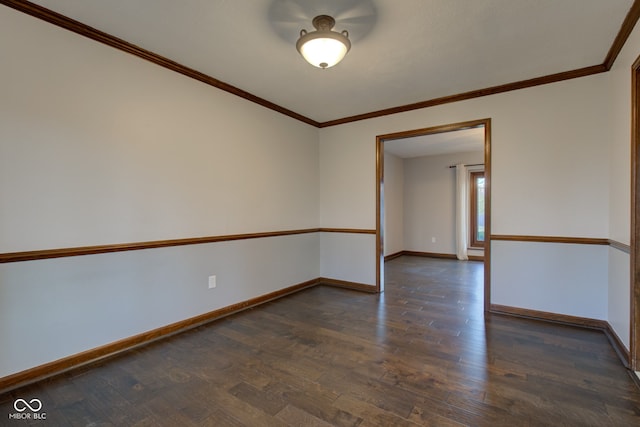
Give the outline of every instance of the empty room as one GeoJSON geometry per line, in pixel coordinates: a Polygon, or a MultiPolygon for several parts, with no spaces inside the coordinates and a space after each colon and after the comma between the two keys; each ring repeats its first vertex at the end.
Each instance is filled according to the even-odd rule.
{"type": "Polygon", "coordinates": [[[640,152],[640,0],[403,0],[252,0],[170,1],[0,0],[0,425],[433,426],[621,426],[640,424],[640,152]]]}

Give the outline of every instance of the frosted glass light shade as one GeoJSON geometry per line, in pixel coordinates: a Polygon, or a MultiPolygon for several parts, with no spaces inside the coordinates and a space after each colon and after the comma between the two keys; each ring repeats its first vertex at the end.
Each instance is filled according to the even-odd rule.
{"type": "Polygon", "coordinates": [[[321,68],[328,68],[333,66],[340,62],[349,50],[351,46],[346,30],[341,33],[331,30],[335,22],[333,18],[325,15],[321,15],[313,19],[312,23],[317,30],[309,33],[304,30],[300,31],[300,37],[297,42],[296,47],[307,62],[314,66],[321,68]]]}
{"type": "Polygon", "coordinates": [[[305,42],[299,49],[299,50],[302,55],[310,64],[320,68],[329,68],[340,62],[344,57],[348,51],[348,47],[341,41],[331,38],[318,37],[305,42]]]}

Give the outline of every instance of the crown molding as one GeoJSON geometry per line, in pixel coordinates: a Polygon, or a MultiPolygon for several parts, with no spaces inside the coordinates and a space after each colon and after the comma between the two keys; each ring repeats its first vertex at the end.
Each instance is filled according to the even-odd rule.
{"type": "Polygon", "coordinates": [[[36,4],[23,0],[0,0],[0,3],[19,11],[50,23],[80,35],[138,57],[170,70],[232,94],[318,128],[320,123],[316,121],[236,87],[150,51],[92,27],[36,4]]]}
{"type": "Polygon", "coordinates": [[[46,8],[25,0],[0,0],[1,4],[91,39],[136,56],[178,73],[194,79],[305,123],[318,128],[323,128],[425,108],[516,90],[577,78],[609,71],[640,17],[640,0],[635,0],[626,16],[616,37],[602,64],[594,65],[582,68],[471,91],[365,113],[323,122],[319,122],[205,74],[89,26],[46,8]]]}

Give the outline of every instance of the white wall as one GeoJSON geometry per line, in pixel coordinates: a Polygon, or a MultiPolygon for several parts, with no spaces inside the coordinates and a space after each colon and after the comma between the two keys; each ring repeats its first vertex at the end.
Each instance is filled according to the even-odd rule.
{"type": "Polygon", "coordinates": [[[492,286],[492,302],[501,305],[524,308],[546,312],[603,320],[607,319],[607,265],[608,247],[599,245],[567,244],[559,244],[536,242],[517,242],[495,241],[492,245],[492,284],[496,283],[501,286],[492,286]]]}
{"type": "Polygon", "coordinates": [[[448,166],[460,163],[471,164],[483,163],[485,154],[481,151],[474,152],[446,154],[405,159],[404,200],[404,234],[405,250],[445,254],[456,254],[455,227],[456,205],[456,173],[448,166]],[[432,237],[436,237],[436,242],[432,242],[432,237]]]}
{"type": "Polygon", "coordinates": [[[363,234],[345,233],[323,232],[320,236],[320,273],[321,277],[374,286],[376,285],[376,238],[375,234],[363,234]]]}
{"type": "MultiPolygon", "coordinates": [[[[610,163],[609,203],[610,219],[609,224],[610,238],[621,243],[630,244],[630,191],[631,109],[631,66],[640,54],[640,28],[637,24],[609,73],[610,87],[609,108],[611,109],[612,123],[609,141],[610,148],[609,157],[610,163]]],[[[628,349],[630,342],[630,277],[629,254],[612,248],[609,255],[608,320],[628,349]]]]}
{"type": "MultiPolygon", "coordinates": [[[[607,203],[609,192],[609,139],[611,123],[610,111],[603,101],[609,99],[609,80],[606,73],[583,78],[351,123],[320,130],[320,218],[334,226],[369,228],[375,225],[375,158],[376,136],[397,132],[485,118],[492,118],[492,234],[589,237],[607,238],[609,225],[609,211],[607,203]],[[340,157],[346,151],[348,158],[340,157]]],[[[533,308],[525,296],[532,292],[531,283],[546,284],[533,290],[542,293],[564,314],[602,313],[602,295],[606,298],[606,288],[607,257],[602,255],[594,266],[592,257],[583,259],[581,264],[575,264],[573,251],[566,249],[539,254],[536,248],[514,242],[504,242],[503,246],[514,248],[523,259],[535,255],[539,263],[559,263],[565,274],[559,277],[556,270],[538,269],[532,278],[512,270],[500,251],[492,256],[492,288],[497,297],[507,290],[521,296],[507,302],[512,305],[525,308],[533,308]],[[573,300],[556,290],[562,289],[564,277],[583,277],[573,268],[581,266],[598,272],[579,285],[589,296],[578,309],[573,300]]],[[[493,303],[501,304],[508,301],[493,298],[493,303]]],[[[370,273],[362,271],[356,276],[363,278],[370,273]]]]}
{"type": "Polygon", "coordinates": [[[609,172],[610,176],[608,201],[610,210],[609,226],[611,239],[626,244],[630,244],[630,207],[631,117],[631,68],[633,63],[640,54],[640,26],[636,26],[611,70],[608,74],[610,95],[607,100],[607,104],[611,111],[612,123],[609,140],[609,172]]]}
{"type": "Polygon", "coordinates": [[[608,304],[607,311],[607,320],[626,347],[630,350],[630,312],[630,259],[629,254],[618,249],[613,248],[609,248],[608,257],[609,266],[608,279],[609,283],[607,297],[608,304]]]}
{"type": "MultiPolygon", "coordinates": [[[[0,103],[0,252],[9,252],[318,227],[318,132],[316,128],[8,8],[0,8],[0,55],[3,59],[0,103]]],[[[320,276],[320,235],[314,234],[3,264],[0,273],[0,377],[312,279],[320,276]],[[218,288],[207,290],[207,275],[218,275],[218,288]]]]}
{"type": "Polygon", "coordinates": [[[404,235],[404,160],[390,153],[384,152],[384,230],[383,234],[384,256],[398,253],[405,250],[404,235]]]}
{"type": "Polygon", "coordinates": [[[319,213],[320,227],[327,228],[353,228],[376,229],[376,190],[377,184],[375,163],[376,165],[375,132],[372,139],[357,134],[353,139],[343,133],[355,125],[344,125],[320,129],[319,135],[320,141],[319,159],[320,163],[319,196],[319,213]]]}
{"type": "Polygon", "coordinates": [[[0,353],[0,377],[20,371],[237,303],[318,277],[319,242],[317,233],[246,240],[54,259],[6,264],[0,264],[0,338],[4,344],[0,353]],[[207,277],[213,274],[217,276],[217,289],[208,289],[207,277]]]}
{"type": "Polygon", "coordinates": [[[317,226],[317,129],[196,81],[7,8],[2,8],[0,51],[4,60],[0,111],[2,147],[0,153],[0,191],[4,200],[0,225],[0,248],[3,252],[264,231],[317,226]]]}
{"type": "MultiPolygon", "coordinates": [[[[376,228],[376,190],[377,184],[375,164],[376,164],[375,135],[373,141],[367,138],[345,139],[338,138],[345,126],[338,126],[320,129],[319,134],[320,142],[319,165],[319,215],[320,227],[325,228],[367,229],[372,230],[376,228]]],[[[321,276],[373,286],[376,286],[376,255],[375,251],[376,241],[374,235],[338,233],[321,233],[321,276]]]]}

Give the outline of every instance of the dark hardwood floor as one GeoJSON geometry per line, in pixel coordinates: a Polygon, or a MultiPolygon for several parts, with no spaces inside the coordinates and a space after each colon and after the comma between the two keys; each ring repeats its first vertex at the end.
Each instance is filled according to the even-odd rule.
{"type": "Polygon", "coordinates": [[[200,425],[223,426],[575,426],[640,426],[640,393],[602,332],[483,313],[483,263],[403,256],[386,263],[386,293],[375,295],[328,287],[315,287],[124,354],[0,396],[0,425],[93,426],[179,426],[200,425]],[[47,421],[6,419],[16,399],[40,398],[47,421]]]}

